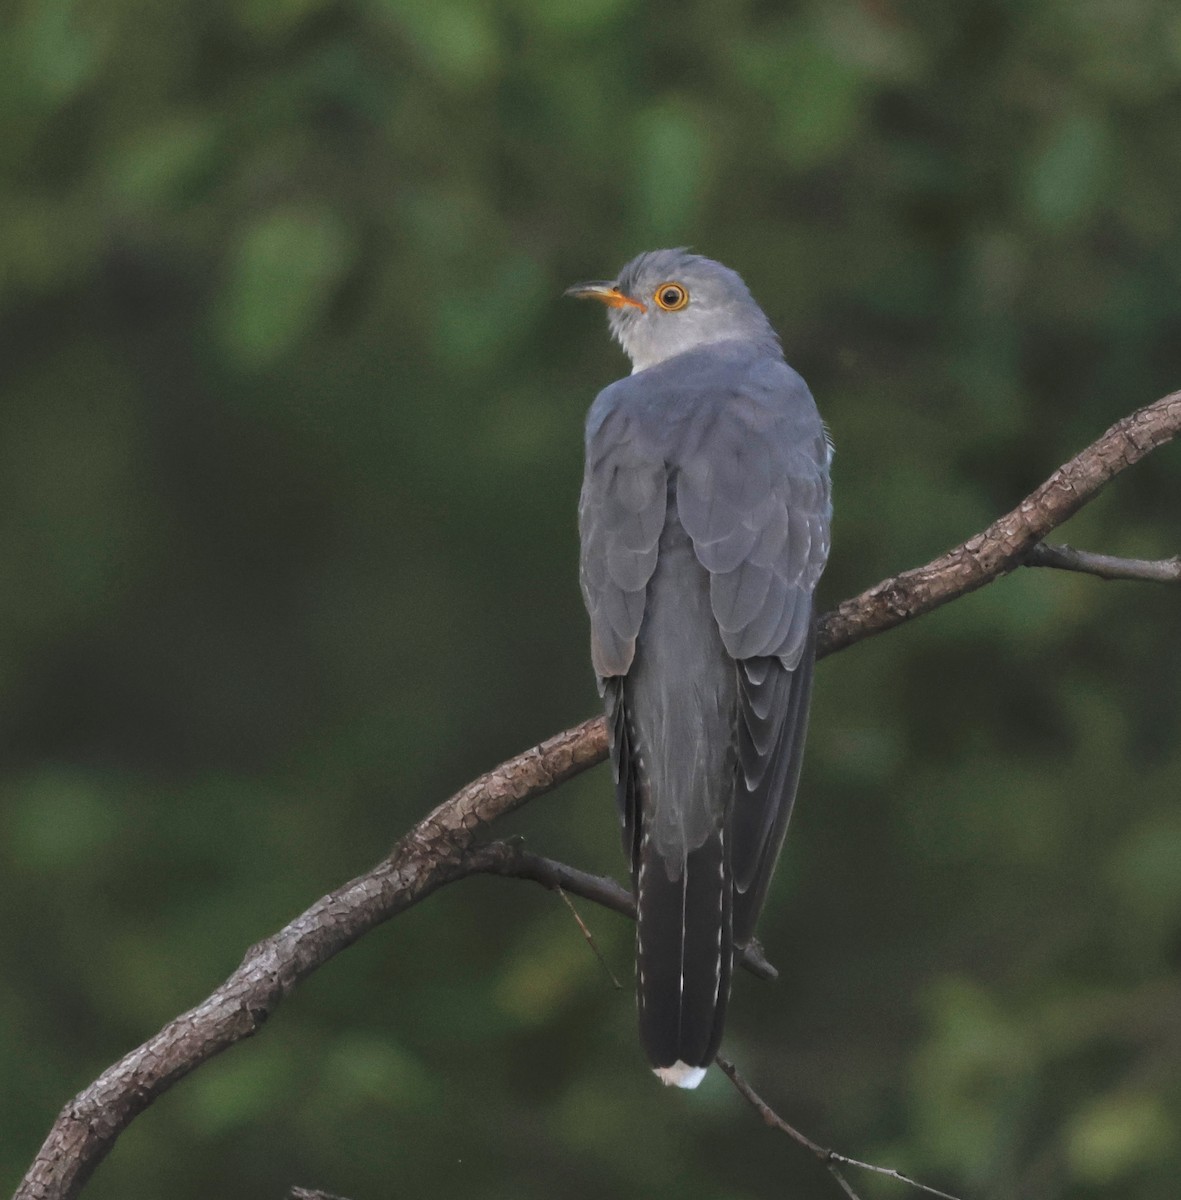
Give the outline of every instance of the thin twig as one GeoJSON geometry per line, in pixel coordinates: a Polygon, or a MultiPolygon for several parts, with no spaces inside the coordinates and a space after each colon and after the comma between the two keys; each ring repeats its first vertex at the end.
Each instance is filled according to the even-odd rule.
{"type": "MultiPolygon", "coordinates": [[[[563,890],[612,910],[630,919],[635,920],[635,902],[632,893],[609,877],[593,875],[563,863],[524,851],[517,840],[494,842],[475,848],[466,856],[465,866],[472,871],[534,881],[551,890],[563,890]]],[[[752,938],[742,952],[738,963],[757,978],[772,981],[778,978],[778,971],[766,958],[763,948],[757,939],[752,938]]]]}
{"type": "MultiPolygon", "coordinates": [[[[379,924],[470,871],[463,861],[481,827],[606,758],[607,737],[601,716],[559,734],[475,780],[429,814],[400,841],[386,860],[317,902],[283,929],[249,950],[241,966],[194,1009],[181,1015],[108,1069],[63,1108],[16,1193],[13,1200],[72,1200],[130,1123],[168,1089],[213,1056],[253,1034],[303,979],[379,924]]],[[[1181,432],[1181,393],[1170,394],[1128,416],[1058,470],[1014,509],[981,533],[924,566],[885,580],[819,619],[818,656],[824,656],[903,623],[989,583],[1018,566],[1032,548],[1123,471],[1181,432]]]]}
{"type": "Polygon", "coordinates": [[[837,1164],[865,1170],[888,1177],[942,1200],[960,1200],[954,1195],[922,1183],[899,1171],[855,1159],[818,1144],[779,1116],[758,1094],[740,1073],[732,1062],[719,1054],[714,1060],[739,1092],[760,1115],[766,1124],[781,1131],[813,1155],[832,1173],[849,1196],[855,1195],[847,1182],[837,1169],[837,1164]]]}
{"type": "Polygon", "coordinates": [[[731,1061],[719,1054],[715,1058],[717,1065],[731,1081],[739,1092],[756,1110],[767,1125],[783,1132],[817,1158],[833,1176],[846,1195],[854,1200],[860,1200],[836,1165],[837,1156],[830,1150],[821,1146],[786,1121],[770,1108],[746,1081],[731,1061]]]}
{"type": "Polygon", "coordinates": [[[1046,567],[1093,575],[1106,580],[1119,580],[1175,584],[1181,582],[1181,556],[1160,560],[1127,559],[1080,550],[1065,544],[1039,543],[1032,547],[1022,565],[1033,567],[1046,567]]]}
{"type": "Polygon", "coordinates": [[[570,912],[587,942],[609,978],[615,990],[622,991],[622,986],[598,946],[591,931],[562,887],[558,886],[555,890],[570,912]]]}

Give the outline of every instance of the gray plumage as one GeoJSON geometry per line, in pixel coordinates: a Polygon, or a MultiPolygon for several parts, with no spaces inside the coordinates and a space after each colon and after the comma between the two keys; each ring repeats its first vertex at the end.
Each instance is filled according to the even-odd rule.
{"type": "Polygon", "coordinates": [[[601,391],[587,416],[585,473],[580,506],[581,584],[591,623],[592,659],[604,696],[623,832],[637,894],[638,988],[641,1036],[654,1068],[664,1081],[694,1087],[719,1046],[735,947],[751,938],[790,816],[802,758],[814,654],[813,592],[828,555],[830,521],[829,444],[808,387],[785,362],[774,332],[737,274],[716,262],[676,249],[640,255],[611,282],[581,285],[569,293],[607,302],[612,331],[634,363],[634,372],[601,391]]]}

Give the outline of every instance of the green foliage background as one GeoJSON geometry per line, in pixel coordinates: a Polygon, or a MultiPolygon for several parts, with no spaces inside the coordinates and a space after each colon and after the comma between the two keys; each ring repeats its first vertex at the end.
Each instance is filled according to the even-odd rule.
{"type": "MultiPolygon", "coordinates": [[[[251,943],[378,858],[417,817],[463,781],[595,709],[576,574],[575,514],[584,408],[625,367],[596,314],[558,299],[566,283],[609,274],[637,250],[686,242],[739,268],[773,319],[835,432],[836,532],[826,603],[932,556],[984,525],[1119,416],[1181,384],[1181,12],[1154,0],[798,0],[794,1],[486,0],[8,0],[0,19],[0,1187],[14,1186],[62,1103],[109,1063],[217,985],[251,943]]],[[[1176,590],[1027,571],[822,666],[801,805],[762,931],[781,982],[738,981],[727,1047],[770,1101],[818,1139],[973,1196],[1171,1198],[1181,1169],[1181,660],[1176,590]]],[[[87,1191],[100,1198],[278,1197],[293,1182],[354,1197],[832,1197],[824,1170],[762,1127],[718,1077],[691,1096],[661,1092],[641,1065],[629,993],[614,993],[559,902],[527,884],[472,879],[380,930],[311,979],[257,1038],[199,1071],[134,1124],[87,1191]]],[[[1112,553],[1163,557],[1181,550],[1176,448],[1129,473],[1066,530],[1071,542],[1112,553]]],[[[595,870],[621,872],[609,782],[600,768],[506,824],[538,849],[595,870]]],[[[617,974],[630,974],[630,929],[610,914],[585,912],[617,974]]],[[[861,1178],[864,1197],[904,1194],[895,1183],[861,1178]]]]}

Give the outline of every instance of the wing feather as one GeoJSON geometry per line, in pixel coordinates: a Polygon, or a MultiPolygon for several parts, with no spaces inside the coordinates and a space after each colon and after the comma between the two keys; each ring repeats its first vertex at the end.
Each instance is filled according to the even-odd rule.
{"type": "Polygon", "coordinates": [[[666,513],[668,471],[662,455],[650,446],[641,426],[619,401],[619,392],[611,387],[601,394],[588,420],[585,470],[579,513],[582,554],[580,580],[591,624],[592,661],[600,679],[626,674],[634,657],[636,640],[644,617],[646,590],[657,565],[659,540],[666,513]]]}
{"type": "Polygon", "coordinates": [[[771,588],[774,573],[771,567],[758,564],[748,557],[734,569],[718,576],[711,583],[711,603],[720,628],[724,632],[745,629],[764,606],[771,588]]]}
{"type": "Polygon", "coordinates": [[[796,669],[789,670],[776,658],[750,660],[767,670],[750,671],[746,662],[739,665],[739,721],[737,725],[739,774],[731,816],[731,857],[736,892],[733,913],[735,943],[742,944],[749,940],[766,896],[791,815],[800,774],[807,727],[815,648],[814,634],[809,636],[796,669]]]}
{"type": "Polygon", "coordinates": [[[818,417],[802,382],[782,363],[763,378],[748,380],[738,398],[710,413],[710,435],[692,438],[693,454],[676,471],[676,513],[693,541],[698,560],[711,574],[711,600],[727,650],[736,659],[777,655],[792,663],[798,660],[806,614],[794,611],[811,593],[825,562],[829,505],[827,454],[818,417]]]}
{"type": "Polygon", "coordinates": [[[633,872],[638,861],[639,839],[640,780],[636,753],[625,701],[622,676],[615,676],[603,681],[603,698],[617,802],[624,850],[633,872]]]}

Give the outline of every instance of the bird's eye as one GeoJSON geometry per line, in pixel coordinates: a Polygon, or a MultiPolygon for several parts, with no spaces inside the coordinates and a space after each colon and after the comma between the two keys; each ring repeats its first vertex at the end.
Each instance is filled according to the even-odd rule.
{"type": "Polygon", "coordinates": [[[687,291],[680,284],[669,282],[659,286],[654,293],[654,299],[658,306],[667,311],[676,311],[682,308],[687,304],[689,299],[687,291]]]}

